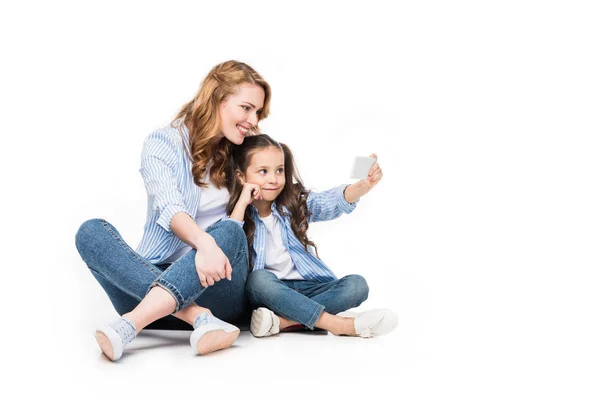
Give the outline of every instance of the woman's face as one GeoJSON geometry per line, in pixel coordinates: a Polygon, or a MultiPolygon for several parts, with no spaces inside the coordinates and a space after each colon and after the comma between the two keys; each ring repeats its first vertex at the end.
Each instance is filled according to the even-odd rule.
{"type": "Polygon", "coordinates": [[[220,104],[220,111],[221,135],[219,135],[219,139],[224,136],[231,142],[238,145],[242,143],[247,134],[252,134],[251,129],[258,124],[259,116],[262,110],[265,96],[264,91],[260,86],[252,84],[243,84],[238,86],[237,92],[231,95],[220,104]]]}
{"type": "Polygon", "coordinates": [[[270,201],[274,201],[282,191],[285,185],[284,155],[281,149],[271,146],[270,147],[257,151],[253,154],[245,174],[237,174],[242,182],[252,183],[260,186],[263,200],[270,201]]]}

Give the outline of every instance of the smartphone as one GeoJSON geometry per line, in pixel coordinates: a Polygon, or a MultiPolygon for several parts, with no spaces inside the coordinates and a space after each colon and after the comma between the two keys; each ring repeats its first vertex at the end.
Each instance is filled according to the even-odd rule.
{"type": "Polygon", "coordinates": [[[371,167],[375,164],[376,160],[375,158],[367,157],[362,157],[360,156],[355,158],[353,168],[352,166],[351,178],[356,179],[364,179],[368,178],[368,174],[371,167]]]}

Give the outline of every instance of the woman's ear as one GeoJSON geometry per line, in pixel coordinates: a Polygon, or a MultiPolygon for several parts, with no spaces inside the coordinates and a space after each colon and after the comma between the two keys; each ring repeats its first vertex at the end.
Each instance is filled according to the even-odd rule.
{"type": "Polygon", "coordinates": [[[244,176],[240,170],[236,170],[236,175],[239,181],[243,184],[245,184],[245,181],[244,176]]]}

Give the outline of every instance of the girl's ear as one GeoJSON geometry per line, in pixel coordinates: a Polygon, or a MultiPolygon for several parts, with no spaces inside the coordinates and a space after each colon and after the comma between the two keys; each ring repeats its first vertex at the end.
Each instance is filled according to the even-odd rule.
{"type": "Polygon", "coordinates": [[[236,170],[236,175],[239,181],[243,184],[245,184],[244,176],[240,170],[236,170]]]}

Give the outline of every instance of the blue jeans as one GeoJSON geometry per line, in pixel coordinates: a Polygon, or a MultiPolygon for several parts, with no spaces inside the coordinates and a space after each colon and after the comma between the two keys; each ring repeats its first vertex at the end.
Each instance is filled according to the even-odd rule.
{"type": "Polygon", "coordinates": [[[307,280],[280,280],[273,273],[263,269],[250,273],[246,286],[246,291],[253,307],[265,307],[286,319],[300,323],[312,330],[316,322],[324,310],[332,315],[358,306],[367,299],[369,290],[366,280],[361,275],[349,275],[340,279],[324,283],[307,280]]]}
{"type": "Polygon", "coordinates": [[[143,258],[127,245],[117,230],[107,221],[100,219],[92,219],[83,223],[76,234],[76,246],[81,256],[93,275],[105,291],[117,312],[122,315],[134,309],[153,286],[159,286],[168,291],[176,301],[176,312],[193,302],[210,309],[215,316],[230,323],[238,322],[247,312],[247,300],[244,289],[248,274],[248,250],[246,236],[241,227],[232,221],[220,221],[205,230],[214,238],[217,244],[228,258],[232,267],[232,281],[224,279],[207,288],[201,286],[196,270],[195,263],[196,250],[192,250],[172,264],[154,265],[143,258]]]}

